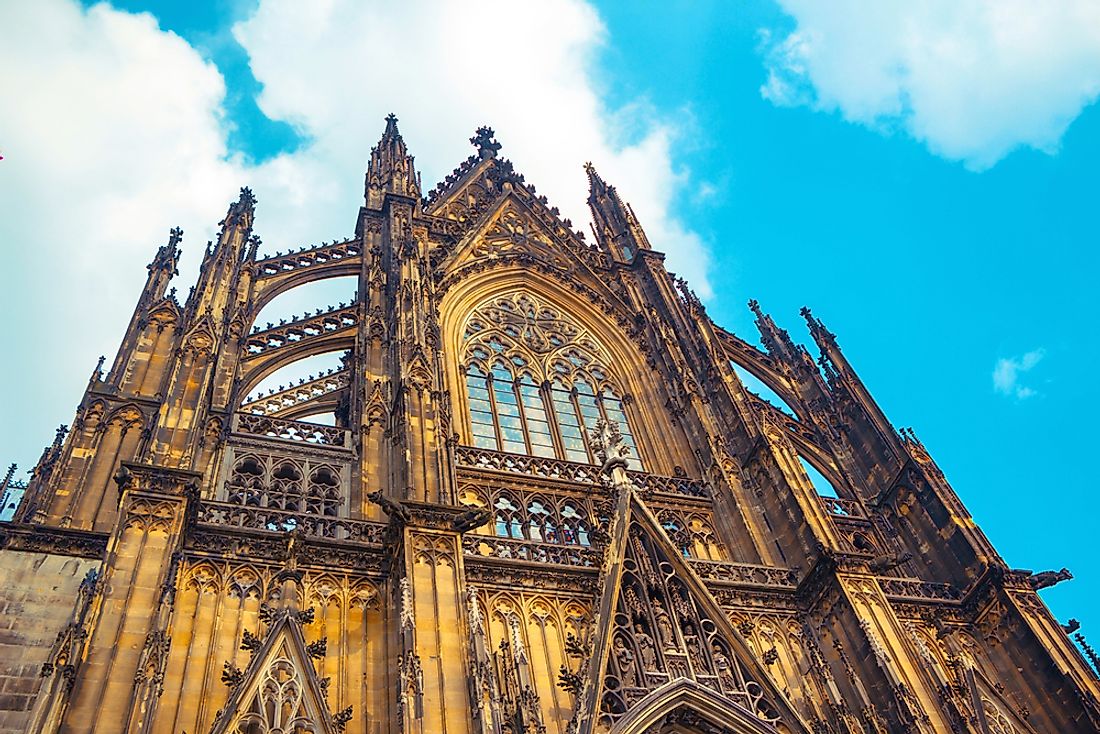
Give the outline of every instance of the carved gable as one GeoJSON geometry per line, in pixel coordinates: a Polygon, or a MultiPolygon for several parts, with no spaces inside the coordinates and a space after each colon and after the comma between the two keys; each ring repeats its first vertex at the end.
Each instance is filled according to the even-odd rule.
{"type": "Polygon", "coordinates": [[[234,687],[225,707],[220,711],[211,730],[211,734],[271,734],[286,732],[301,734],[334,734],[341,730],[349,712],[341,714],[338,721],[330,714],[325,699],[326,686],[317,676],[298,621],[290,610],[280,610],[263,644],[255,651],[247,668],[241,674],[227,667],[222,679],[234,687]]]}
{"type": "Polygon", "coordinates": [[[447,269],[458,269],[483,258],[496,259],[508,257],[533,259],[565,273],[572,273],[576,266],[575,260],[569,256],[567,250],[554,242],[554,237],[543,224],[526,212],[526,207],[510,196],[503,200],[498,208],[483,222],[482,226],[470,233],[448,261],[447,269]]]}
{"type": "Polygon", "coordinates": [[[594,650],[590,688],[581,693],[578,705],[578,732],[614,730],[618,721],[651,694],[685,679],[721,695],[739,710],[783,731],[803,731],[801,721],[729,622],[701,580],[684,561],[643,501],[630,489],[628,498],[620,498],[620,507],[613,525],[604,590],[594,650]]]}

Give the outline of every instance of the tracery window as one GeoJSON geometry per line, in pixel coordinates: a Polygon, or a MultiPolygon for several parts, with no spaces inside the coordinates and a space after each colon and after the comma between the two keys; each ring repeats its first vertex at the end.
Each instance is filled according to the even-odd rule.
{"type": "Polygon", "coordinates": [[[686,515],[669,507],[658,510],[658,519],[669,538],[684,558],[696,558],[704,560],[719,561],[727,560],[728,556],[725,547],[717,537],[708,519],[697,513],[686,515]]]}
{"type": "Polygon", "coordinates": [[[628,418],[625,397],[611,372],[607,352],[580,324],[528,293],[519,292],[492,299],[473,311],[466,325],[464,365],[473,445],[479,448],[587,463],[597,463],[588,437],[600,418],[618,425],[628,449],[627,461],[631,469],[643,470],[639,452],[628,418]]]}
{"type": "Polygon", "coordinates": [[[300,513],[333,516],[338,515],[343,501],[339,470],[332,466],[277,457],[248,454],[238,458],[226,486],[227,501],[257,508],[268,508],[300,513]]]}
{"type": "Polygon", "coordinates": [[[566,545],[590,545],[590,533],[589,510],[582,499],[541,492],[501,491],[488,499],[482,499],[487,495],[482,491],[467,490],[460,501],[464,506],[475,507],[490,506],[493,513],[492,532],[498,537],[566,545]]]}

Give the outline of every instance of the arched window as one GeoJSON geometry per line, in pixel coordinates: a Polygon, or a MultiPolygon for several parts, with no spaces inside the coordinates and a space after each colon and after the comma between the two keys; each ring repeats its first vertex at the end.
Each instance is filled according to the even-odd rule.
{"type": "Polygon", "coordinates": [[[232,473],[226,485],[226,501],[252,507],[273,509],[302,514],[336,516],[343,506],[342,480],[337,467],[307,461],[299,462],[268,456],[245,455],[236,460],[232,473]]]}
{"type": "Polygon", "coordinates": [[[475,447],[585,463],[597,463],[588,439],[600,418],[617,425],[625,440],[629,467],[638,471],[644,468],[627,413],[626,401],[613,375],[606,351],[584,328],[554,308],[523,292],[495,298],[475,309],[466,324],[464,361],[472,440],[475,447]]]}

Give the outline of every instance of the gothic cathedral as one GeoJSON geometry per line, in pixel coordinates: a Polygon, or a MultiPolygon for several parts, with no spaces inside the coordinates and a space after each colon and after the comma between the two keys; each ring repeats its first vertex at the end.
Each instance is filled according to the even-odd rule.
{"type": "Polygon", "coordinates": [[[999,557],[915,435],[892,427],[820,319],[802,310],[821,356],[816,360],[753,302],[762,349],[715,324],[687,284],[666,270],[631,209],[589,164],[591,244],[514,169],[487,127],[470,139],[477,151],[426,196],[392,114],[371,157],[352,238],[263,256],[253,230],[256,201],[248,188],[230,206],[185,303],[168,290],[180,253],[178,228],[157,252],[116,358],[92,374],[70,429],[61,428],[33,471],[12,522],[0,524],[0,732],[184,734],[676,734],[1040,733],[1100,731],[1100,682],[1036,592],[1070,573],[1010,570],[999,557]],[[274,324],[255,323],[263,306],[298,285],[343,276],[358,278],[355,301],[274,324]],[[271,374],[305,357],[336,352],[344,366],[273,392],[255,389],[271,374]],[[770,403],[747,389],[734,368],[753,375],[776,396],[770,403]],[[815,487],[806,465],[833,487],[815,487]]]}

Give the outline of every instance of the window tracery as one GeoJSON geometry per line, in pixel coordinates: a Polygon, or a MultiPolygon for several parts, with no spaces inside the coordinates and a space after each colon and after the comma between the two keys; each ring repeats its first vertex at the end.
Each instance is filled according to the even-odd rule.
{"type": "Polygon", "coordinates": [[[728,554],[724,545],[718,538],[708,518],[697,512],[687,514],[668,508],[658,511],[658,518],[667,535],[683,557],[714,561],[728,560],[728,554]]]}
{"type": "Polygon", "coordinates": [[[265,456],[250,453],[237,458],[226,486],[227,501],[252,507],[267,508],[307,514],[337,516],[343,503],[340,472],[336,467],[307,461],[296,461],[285,457],[265,456]]]}
{"type": "MultiPolygon", "coordinates": [[[[493,513],[492,532],[499,537],[545,543],[590,546],[590,511],[585,502],[569,496],[559,496],[542,492],[520,493],[504,490],[491,497],[491,508],[493,513]]],[[[460,503],[470,506],[483,506],[480,493],[467,489],[460,496],[460,503]]]]}
{"type": "Polygon", "coordinates": [[[627,460],[631,469],[643,470],[638,449],[627,415],[627,400],[613,376],[606,350],[580,325],[571,318],[529,294],[520,292],[494,298],[474,310],[467,322],[464,334],[464,367],[473,445],[479,448],[587,463],[597,463],[588,436],[600,418],[618,424],[628,450],[627,460]]]}

